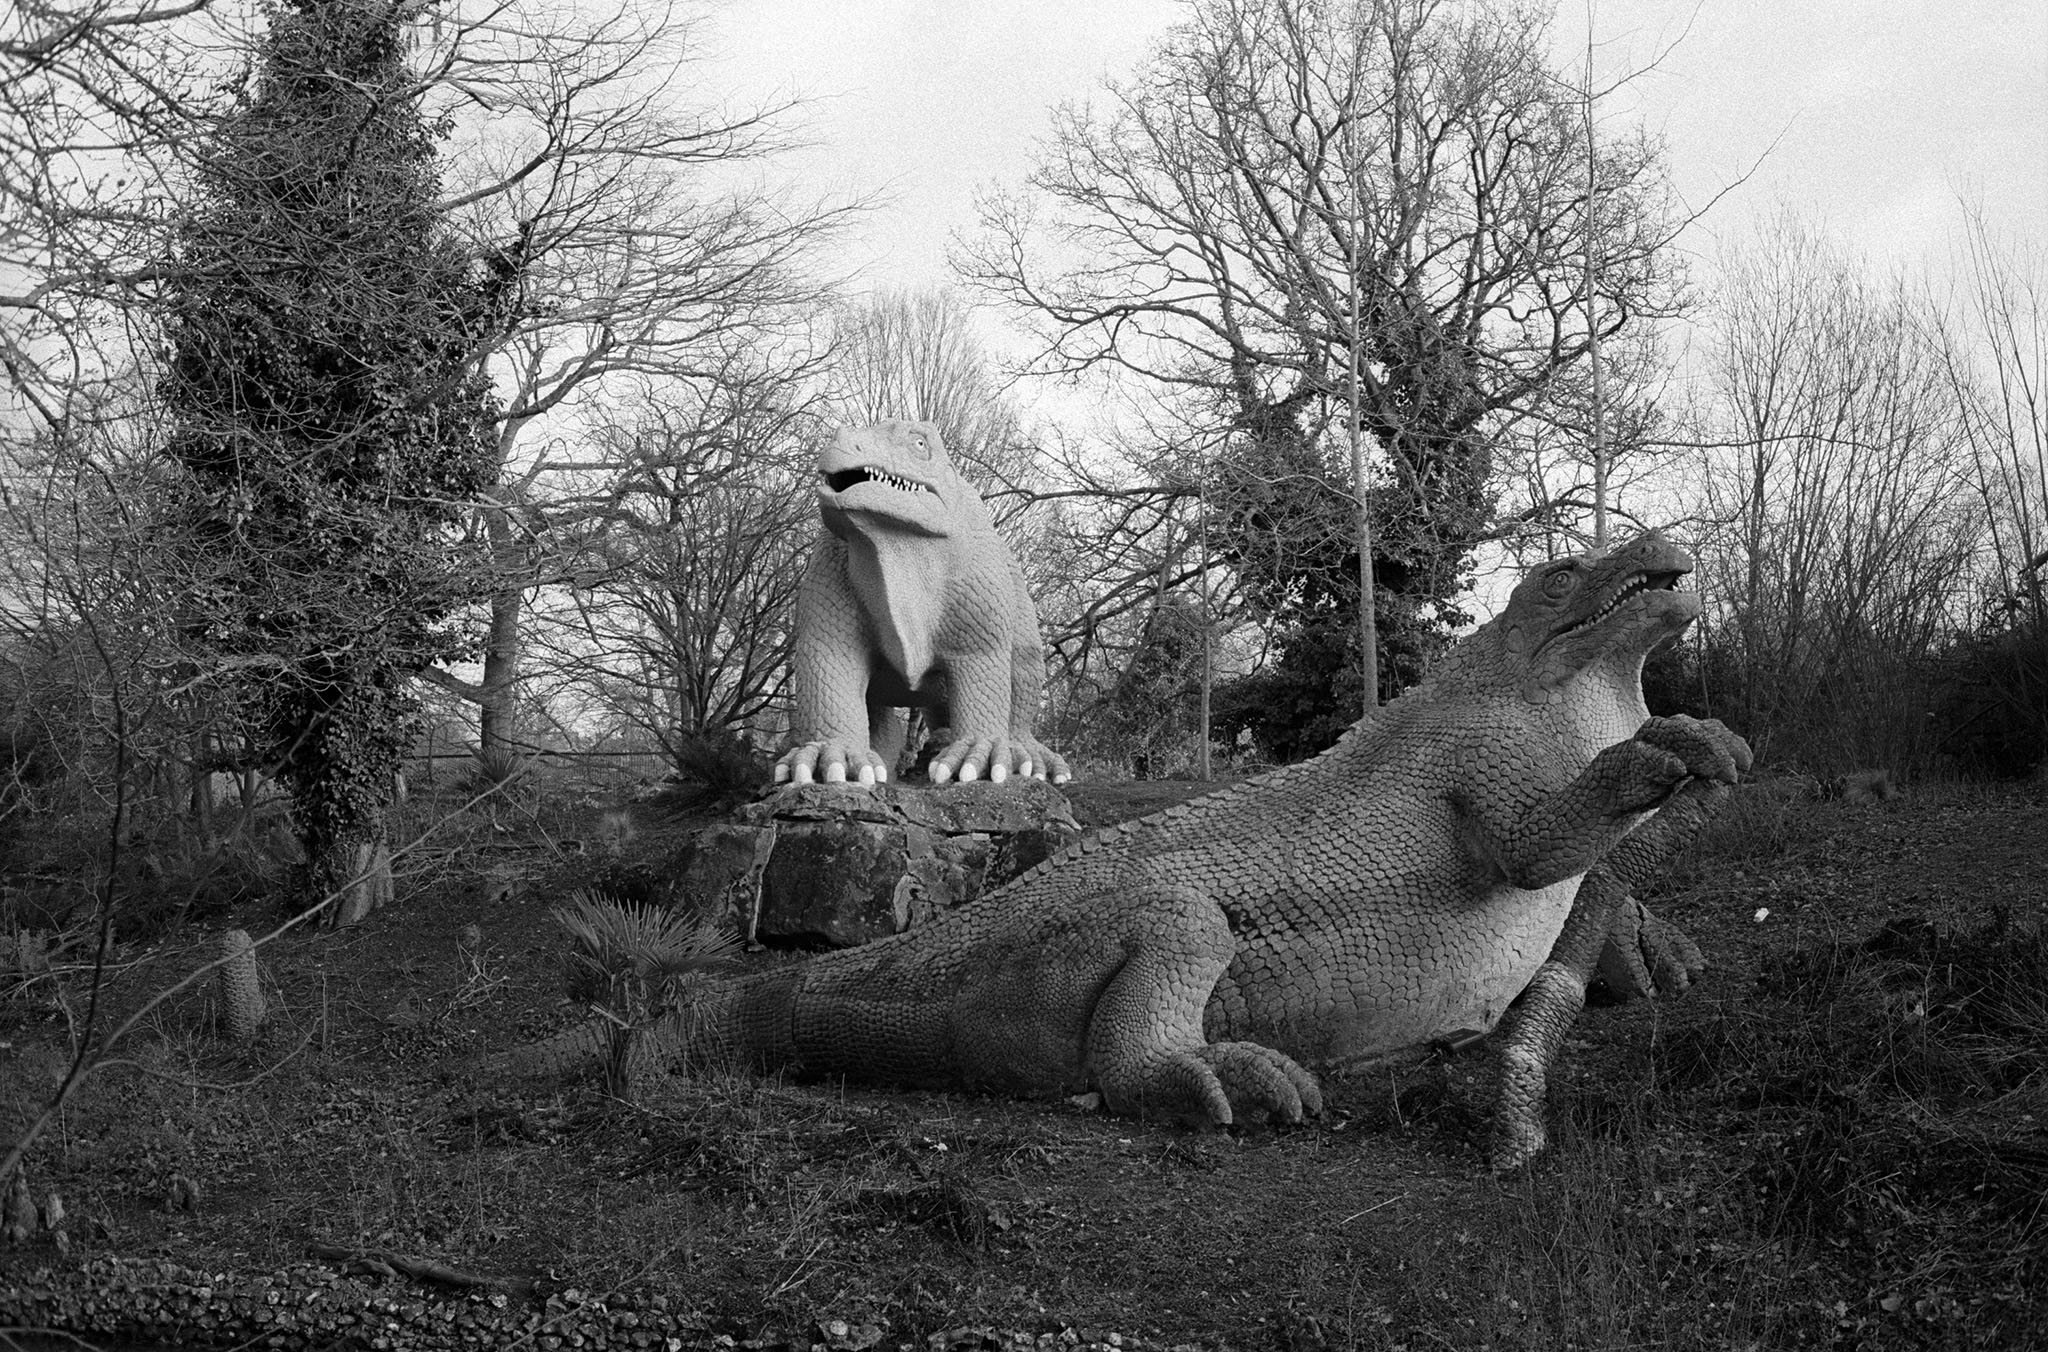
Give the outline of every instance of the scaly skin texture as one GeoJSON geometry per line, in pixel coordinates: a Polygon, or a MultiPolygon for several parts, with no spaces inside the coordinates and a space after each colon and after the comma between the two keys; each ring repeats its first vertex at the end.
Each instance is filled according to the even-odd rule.
{"type": "MultiPolygon", "coordinates": [[[[1496,1117],[1487,1155],[1496,1171],[1511,1170],[1532,1160],[1548,1142],[1542,1109],[1548,1072],[1568,1030],[1584,1006],[1588,981],[1597,969],[1613,989],[1646,994],[1687,985],[1699,953],[1682,934],[1654,917],[1630,894],[1654,876],[1668,858],[1716,812],[1731,791],[1729,782],[1708,777],[1689,780],[1653,817],[1614,848],[1581,881],[1560,937],[1511,1013],[1501,1049],[1502,1071],[1496,1117]],[[1610,963],[1625,963],[1625,970],[1610,975],[1610,963]]],[[[1748,749],[1739,741],[1730,747],[1740,771],[1749,767],[1748,749]]]]}
{"type": "MultiPolygon", "coordinates": [[[[1461,643],[1435,678],[1363,721],[1324,755],[1088,838],[995,893],[894,938],[711,986],[642,1055],[732,1055],[762,1066],[917,1086],[963,1085],[1034,1095],[1098,1089],[1112,1111],[1230,1122],[1247,1107],[1293,1122],[1321,1107],[1316,1080],[1303,1066],[1344,1067],[1414,1048],[1456,1031],[1491,1029],[1550,959],[1579,977],[1601,953],[1622,897],[1710,807],[1711,788],[1732,783],[1749,756],[1741,740],[1715,722],[1648,717],[1639,688],[1643,656],[1697,615],[1698,599],[1670,589],[1692,560],[1653,533],[1608,553],[1544,564],[1519,583],[1503,615],[1461,643]],[[1677,795],[1688,804],[1665,828],[1642,830],[1677,795]],[[1574,910],[1589,870],[1598,894],[1574,910]]],[[[1549,1015],[1515,1046],[1547,1056],[1556,1050],[1549,1015]]],[[[537,1055],[552,1066],[586,1051],[574,1038],[537,1055]]],[[[1504,1101],[1525,1138],[1534,1100],[1504,1101]]]]}
{"type": "Polygon", "coordinates": [[[820,507],[825,527],[799,595],[795,637],[796,745],[777,762],[775,780],[881,783],[904,746],[907,707],[942,708],[954,738],[929,764],[934,782],[1025,775],[1065,782],[1068,765],[1032,736],[1044,675],[1036,612],[1020,569],[978,493],[952,468],[935,425],[889,420],[841,432],[820,457],[820,507]]]}

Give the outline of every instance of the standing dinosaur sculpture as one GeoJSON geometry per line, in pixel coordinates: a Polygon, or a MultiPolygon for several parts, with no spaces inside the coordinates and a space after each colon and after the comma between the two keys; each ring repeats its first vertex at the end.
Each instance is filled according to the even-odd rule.
{"type": "MultiPolygon", "coordinates": [[[[1602,951],[1616,940],[1666,960],[1629,895],[1748,765],[1748,747],[1718,722],[1648,717],[1639,680],[1646,653],[1690,624],[1700,603],[1674,586],[1693,564],[1686,552],[1649,533],[1624,547],[1539,565],[1515,589],[1503,614],[1460,643],[1433,678],[1361,722],[1322,755],[1087,838],[991,894],[897,936],[762,973],[708,982],[686,1011],[644,1037],[638,1059],[730,1053],[759,1066],[909,1085],[960,1085],[1033,1095],[1099,1090],[1111,1111],[1231,1122],[1246,1107],[1292,1122],[1322,1107],[1317,1081],[1306,1068],[1359,1065],[1466,1030],[1490,1030],[1527,990],[1508,1043],[1493,1163],[1516,1165],[1542,1147],[1542,1078],[1602,951]]],[[[596,1058],[604,1033],[592,1026],[512,1057],[529,1070],[596,1058]]]]}
{"type": "Polygon", "coordinates": [[[780,758],[775,780],[883,782],[904,747],[907,706],[940,708],[953,739],[932,758],[929,774],[935,782],[1025,775],[1065,782],[1068,764],[1032,736],[1043,683],[1043,658],[1036,611],[1014,554],[996,531],[983,499],[952,465],[934,424],[887,420],[867,427],[842,429],[821,454],[819,497],[824,530],[800,590],[795,626],[796,746],[780,758]]]}

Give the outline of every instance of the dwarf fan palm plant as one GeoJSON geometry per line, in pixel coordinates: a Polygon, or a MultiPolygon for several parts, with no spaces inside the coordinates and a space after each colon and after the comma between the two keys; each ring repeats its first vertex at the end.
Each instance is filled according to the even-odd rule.
{"type": "Polygon", "coordinates": [[[739,940],[717,918],[667,910],[647,903],[623,902],[596,890],[579,889],[552,916],[572,940],[563,975],[569,997],[587,1005],[608,1024],[607,1085],[621,1096],[630,1089],[630,1060],[638,1033],[678,1009],[687,977],[727,963],[739,950],[739,940]]]}

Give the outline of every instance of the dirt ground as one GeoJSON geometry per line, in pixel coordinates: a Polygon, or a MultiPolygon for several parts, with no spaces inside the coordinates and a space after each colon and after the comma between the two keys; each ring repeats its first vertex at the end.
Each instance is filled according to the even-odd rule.
{"type": "MultiPolygon", "coordinates": [[[[768,1082],[724,1074],[651,1086],[627,1104],[586,1085],[466,1084],[435,1071],[569,1023],[550,906],[599,876],[615,852],[656,852],[679,823],[602,803],[474,809],[402,859],[398,902],[352,932],[285,934],[263,957],[272,1017],[251,1046],[223,1042],[206,986],[166,1002],[84,1089],[28,1158],[35,1193],[62,1196],[64,1253],[48,1233],[0,1250],[0,1283],[57,1280],[98,1256],[160,1257],[218,1274],[276,1271],[326,1246],[371,1248],[505,1279],[519,1292],[637,1293],[689,1314],[706,1347],[967,1348],[1022,1331],[1042,1344],[1281,1349],[2048,1348],[2048,945],[2048,795],[2037,789],[1930,785],[1874,805],[1812,801],[1787,782],[1745,787],[1722,824],[1650,899],[1702,945],[1713,968],[1679,1000],[1589,1010],[1567,1048],[1552,1091],[1553,1148],[1531,1170],[1495,1179],[1480,1162],[1491,1078],[1490,1046],[1330,1083],[1331,1112],[1302,1129],[1204,1133],[1113,1119],[1074,1104],[768,1082]]],[[[13,1133],[60,1069],[85,985],[58,973],[0,980],[0,1128],[13,1133]]],[[[220,928],[275,923],[259,903],[124,949],[110,1004],[123,1009],[205,959],[220,928]]],[[[1096,824],[1150,809],[1198,785],[1076,786],[1076,813],[1096,824]]]]}

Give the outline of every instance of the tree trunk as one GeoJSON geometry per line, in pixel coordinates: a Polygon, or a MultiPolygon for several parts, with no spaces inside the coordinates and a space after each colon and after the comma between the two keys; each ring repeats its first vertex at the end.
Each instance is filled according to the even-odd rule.
{"type": "Polygon", "coordinates": [[[1208,533],[1205,496],[1200,538],[1201,562],[1199,581],[1201,632],[1201,662],[1199,695],[1198,774],[1201,781],[1208,782],[1213,778],[1211,747],[1212,724],[1214,648],[1211,609],[1208,533]]]}
{"type": "Polygon", "coordinates": [[[322,876],[330,880],[335,892],[327,912],[327,924],[334,929],[356,925],[378,907],[389,902],[393,894],[390,852],[387,841],[341,842],[332,847],[322,876]]]}
{"type": "Polygon", "coordinates": [[[1597,275],[1596,271],[1598,159],[1595,137],[1593,79],[1593,41],[1589,13],[1583,118],[1587,164],[1583,278],[1592,394],[1590,444],[1593,485],[1594,548],[1605,548],[1609,542],[1608,503],[1609,462],[1605,436],[1604,386],[1596,299],[1597,275]]]}
{"type": "Polygon", "coordinates": [[[1359,628],[1362,677],[1362,717],[1370,717],[1379,706],[1376,598],[1367,466],[1362,433],[1361,349],[1365,340],[1361,313],[1362,265],[1358,244],[1363,225],[1354,142],[1354,120],[1345,119],[1345,158],[1347,185],[1350,192],[1348,278],[1349,329],[1347,335],[1347,432],[1350,469],[1355,500],[1355,542],[1358,550],[1359,628]]]}
{"type": "Polygon", "coordinates": [[[479,759],[516,755],[520,751],[516,707],[522,652],[520,622],[525,594],[534,561],[529,538],[513,515],[520,505],[523,486],[504,482],[518,439],[531,418],[531,412],[509,415],[498,429],[499,482],[484,495],[483,522],[490,547],[495,584],[491,597],[481,684],[473,694],[479,706],[479,759]]]}
{"type": "Polygon", "coordinates": [[[521,652],[520,622],[525,588],[514,581],[503,585],[491,596],[491,616],[487,636],[479,698],[479,755],[517,754],[516,702],[521,652]]]}
{"type": "Polygon", "coordinates": [[[210,738],[201,732],[193,739],[188,790],[188,814],[192,824],[202,839],[211,839],[215,820],[212,786],[213,770],[210,738]]]}
{"type": "Polygon", "coordinates": [[[1370,716],[1379,707],[1376,596],[1366,461],[1360,435],[1354,392],[1350,436],[1350,458],[1353,483],[1357,498],[1355,523],[1360,595],[1359,623],[1363,693],[1362,697],[1363,715],[1370,716]]]}

